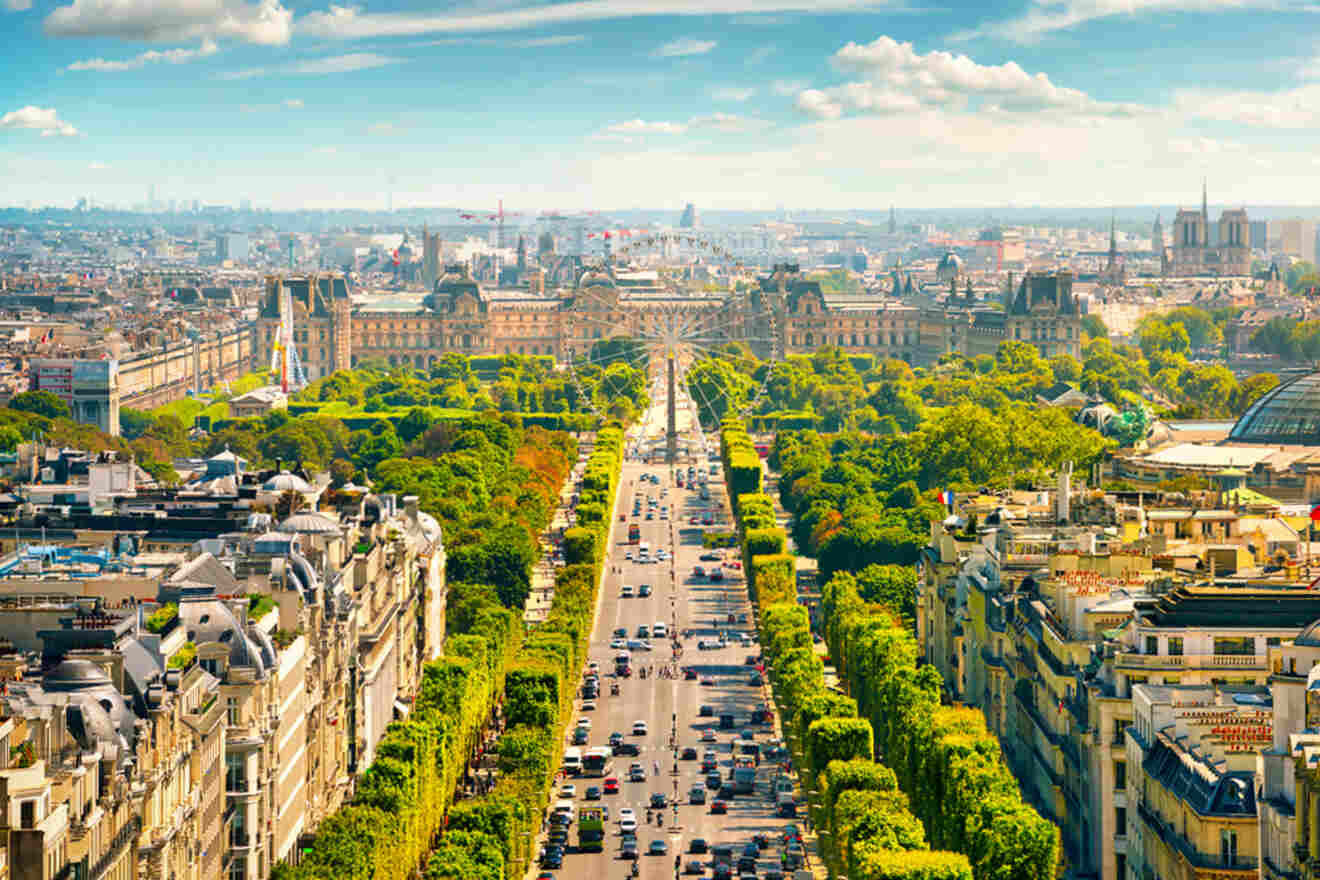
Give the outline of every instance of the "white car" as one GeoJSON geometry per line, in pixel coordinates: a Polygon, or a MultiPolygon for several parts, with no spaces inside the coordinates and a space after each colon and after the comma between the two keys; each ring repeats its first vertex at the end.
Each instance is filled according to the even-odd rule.
{"type": "Polygon", "coordinates": [[[591,719],[583,717],[578,720],[577,727],[590,731],[592,727],[591,719]]]}
{"type": "Polygon", "coordinates": [[[598,673],[599,671],[600,665],[599,661],[595,660],[591,660],[587,665],[588,670],[594,673],[598,673]]]}
{"type": "Polygon", "coordinates": [[[634,595],[634,588],[630,585],[623,585],[620,592],[621,598],[632,598],[634,595]]]}
{"type": "Polygon", "coordinates": [[[628,820],[632,820],[635,824],[636,820],[636,815],[634,809],[630,807],[622,807],[619,812],[619,822],[621,823],[628,820]]]}
{"type": "Polygon", "coordinates": [[[637,736],[644,736],[648,735],[648,725],[646,721],[642,720],[636,720],[632,727],[632,735],[637,736]]]}
{"type": "Polygon", "coordinates": [[[615,638],[610,641],[610,648],[613,650],[627,650],[627,639],[615,638]]]}
{"type": "Polygon", "coordinates": [[[667,638],[667,625],[662,622],[656,622],[652,628],[652,638],[661,639],[667,638]]]}
{"type": "Polygon", "coordinates": [[[597,703],[593,700],[585,700],[581,705],[581,711],[595,711],[597,708],[597,703]]]}
{"type": "Polygon", "coordinates": [[[625,834],[634,833],[637,831],[638,825],[635,817],[628,817],[626,818],[621,818],[619,822],[620,832],[625,834]]]}
{"type": "Polygon", "coordinates": [[[570,783],[562,785],[559,791],[559,797],[562,799],[572,799],[577,797],[577,789],[575,784],[570,783]]]}

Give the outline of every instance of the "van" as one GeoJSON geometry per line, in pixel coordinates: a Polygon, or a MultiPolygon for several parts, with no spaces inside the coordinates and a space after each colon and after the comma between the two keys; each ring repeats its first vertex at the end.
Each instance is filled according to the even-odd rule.
{"type": "Polygon", "coordinates": [[[563,763],[563,768],[568,775],[577,776],[582,772],[582,749],[575,747],[569,747],[565,752],[563,763]]]}

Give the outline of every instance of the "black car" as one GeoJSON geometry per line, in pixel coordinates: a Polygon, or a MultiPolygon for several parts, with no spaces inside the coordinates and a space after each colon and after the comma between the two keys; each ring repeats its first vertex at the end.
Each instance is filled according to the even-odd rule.
{"type": "Polygon", "coordinates": [[[692,747],[687,747],[682,750],[681,755],[681,760],[695,760],[697,757],[697,750],[692,747]]]}
{"type": "Polygon", "coordinates": [[[650,807],[653,809],[663,809],[667,804],[667,799],[665,795],[659,792],[650,794],[650,807]]]}
{"type": "Polygon", "coordinates": [[[589,800],[597,800],[601,798],[602,794],[601,788],[598,786],[590,786],[585,790],[584,799],[589,800]]]}
{"type": "Polygon", "coordinates": [[[707,787],[710,791],[718,793],[722,785],[722,778],[718,772],[712,772],[707,775],[705,782],[707,787]]]}
{"type": "Polygon", "coordinates": [[[623,742],[613,748],[613,753],[618,756],[638,756],[640,753],[640,749],[637,743],[631,742],[623,742]]]}
{"type": "Polygon", "coordinates": [[[547,868],[562,868],[563,860],[563,849],[558,846],[548,846],[542,855],[541,862],[542,867],[547,868]]]}
{"type": "Polygon", "coordinates": [[[624,841],[620,849],[620,858],[627,860],[637,860],[639,856],[638,847],[635,839],[624,841]]]}
{"type": "Polygon", "coordinates": [[[617,731],[610,734],[608,741],[608,746],[615,747],[621,744],[625,741],[624,735],[620,732],[617,731]]]}
{"type": "Polygon", "coordinates": [[[548,834],[547,842],[549,846],[563,848],[567,846],[569,836],[567,830],[563,828],[557,828],[548,834]]]}
{"type": "Polygon", "coordinates": [[[721,863],[717,863],[714,867],[712,875],[712,880],[732,880],[732,868],[729,864],[721,863]]]}
{"type": "Polygon", "coordinates": [[[706,840],[700,837],[691,839],[689,846],[689,852],[693,854],[706,854],[708,851],[708,845],[706,840]]]}
{"type": "Polygon", "coordinates": [[[699,709],[699,717],[713,717],[714,713],[713,707],[709,705],[701,705],[699,709]]]}
{"type": "Polygon", "coordinates": [[[685,865],[684,873],[688,875],[703,875],[705,871],[704,863],[699,860],[689,860],[685,865]]]}
{"type": "Polygon", "coordinates": [[[562,825],[566,826],[571,824],[572,820],[569,814],[562,812],[551,813],[549,820],[551,825],[562,825]]]}

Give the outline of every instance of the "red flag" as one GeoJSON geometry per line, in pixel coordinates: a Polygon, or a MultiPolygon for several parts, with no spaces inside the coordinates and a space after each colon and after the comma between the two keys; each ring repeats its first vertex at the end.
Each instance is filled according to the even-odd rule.
{"type": "Polygon", "coordinates": [[[1310,519],[1314,522],[1320,522],[1320,505],[1316,505],[1311,509],[1310,514],[1310,519]]]}

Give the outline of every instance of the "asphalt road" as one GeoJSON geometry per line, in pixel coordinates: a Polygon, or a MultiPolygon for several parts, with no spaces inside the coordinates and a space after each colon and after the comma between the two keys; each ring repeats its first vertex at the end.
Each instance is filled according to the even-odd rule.
{"type": "MultiPolygon", "coordinates": [[[[721,565],[700,559],[703,528],[688,521],[708,508],[717,511],[718,528],[727,529],[731,514],[722,477],[710,479],[711,500],[702,502],[697,490],[676,488],[670,467],[629,460],[624,463],[605,580],[588,658],[600,662],[601,694],[595,710],[578,712],[592,723],[588,747],[607,745],[611,733],[618,732],[641,747],[639,757],[617,756],[608,775],[620,779],[620,793],[600,798],[610,811],[603,854],[576,853],[577,825],[570,827],[570,849],[555,877],[621,880],[630,876],[632,864],[619,856],[621,837],[617,823],[620,807],[631,807],[637,813],[640,878],[673,878],[675,854],[681,855],[684,870],[693,858],[707,865],[702,876],[711,877],[710,855],[688,855],[691,840],[735,844],[735,858],[757,832],[776,837],[792,820],[776,819],[770,787],[776,770],[765,760],[758,771],[756,793],[732,798],[727,815],[711,814],[712,792],[704,806],[688,805],[691,786],[704,780],[700,759],[708,748],[716,751],[721,775],[727,778],[732,764],[732,741],[765,699],[764,689],[748,684],[755,667],[744,665],[747,656],[760,654],[759,644],[742,645],[736,638],[721,650],[698,650],[698,641],[726,633],[754,635],[742,572],[726,566],[723,584],[692,575],[694,566],[721,565]],[[653,626],[659,620],[679,636],[683,655],[674,661],[671,641],[652,640],[653,651],[632,650],[633,676],[627,679],[613,675],[616,650],[609,645],[617,628],[635,640],[639,625],[653,626]],[[626,560],[628,523],[638,522],[642,540],[671,554],[669,561],[647,564],[626,560]],[[664,828],[645,822],[651,794],[659,793],[680,806],[664,809],[664,828]],[[660,667],[675,662],[680,671],[676,678],[638,677],[640,666],[660,667]],[[652,587],[649,598],[622,598],[623,585],[652,587]],[[643,763],[646,781],[627,782],[629,764],[643,763]],[[717,730],[718,716],[732,712],[738,725],[732,730],[717,730]],[[677,760],[676,748],[695,747],[699,760],[677,760]],[[653,840],[665,841],[666,855],[646,854],[653,840]],[[630,735],[636,721],[646,721],[648,736],[630,735]],[[653,519],[646,519],[648,495],[658,500],[653,519]],[[684,680],[681,668],[695,667],[699,680],[684,680]],[[716,730],[714,743],[700,741],[705,730],[716,730]],[[635,494],[641,497],[641,515],[632,515],[635,494]],[[647,473],[659,475],[659,485],[640,479],[647,473]],[[620,696],[611,696],[611,684],[620,684],[620,696]],[[699,715],[702,705],[711,707],[711,717],[699,715]],[[659,518],[662,506],[669,507],[669,518],[659,518]]],[[[663,451],[663,400],[642,421],[642,443],[654,443],[663,451]]],[[[602,785],[602,778],[575,778],[577,806],[588,804],[584,796],[589,785],[602,785]]],[[[761,870],[779,863],[779,847],[762,852],[761,870]]],[[[762,744],[774,736],[771,725],[751,727],[762,744]]],[[[710,466],[700,455],[690,460],[697,468],[710,466]]],[[[701,441],[691,433],[688,444],[699,450],[701,441]]],[[[680,431],[690,424],[686,415],[680,419],[680,431]]],[[[727,550],[728,560],[736,559],[736,551],[727,550]]]]}

